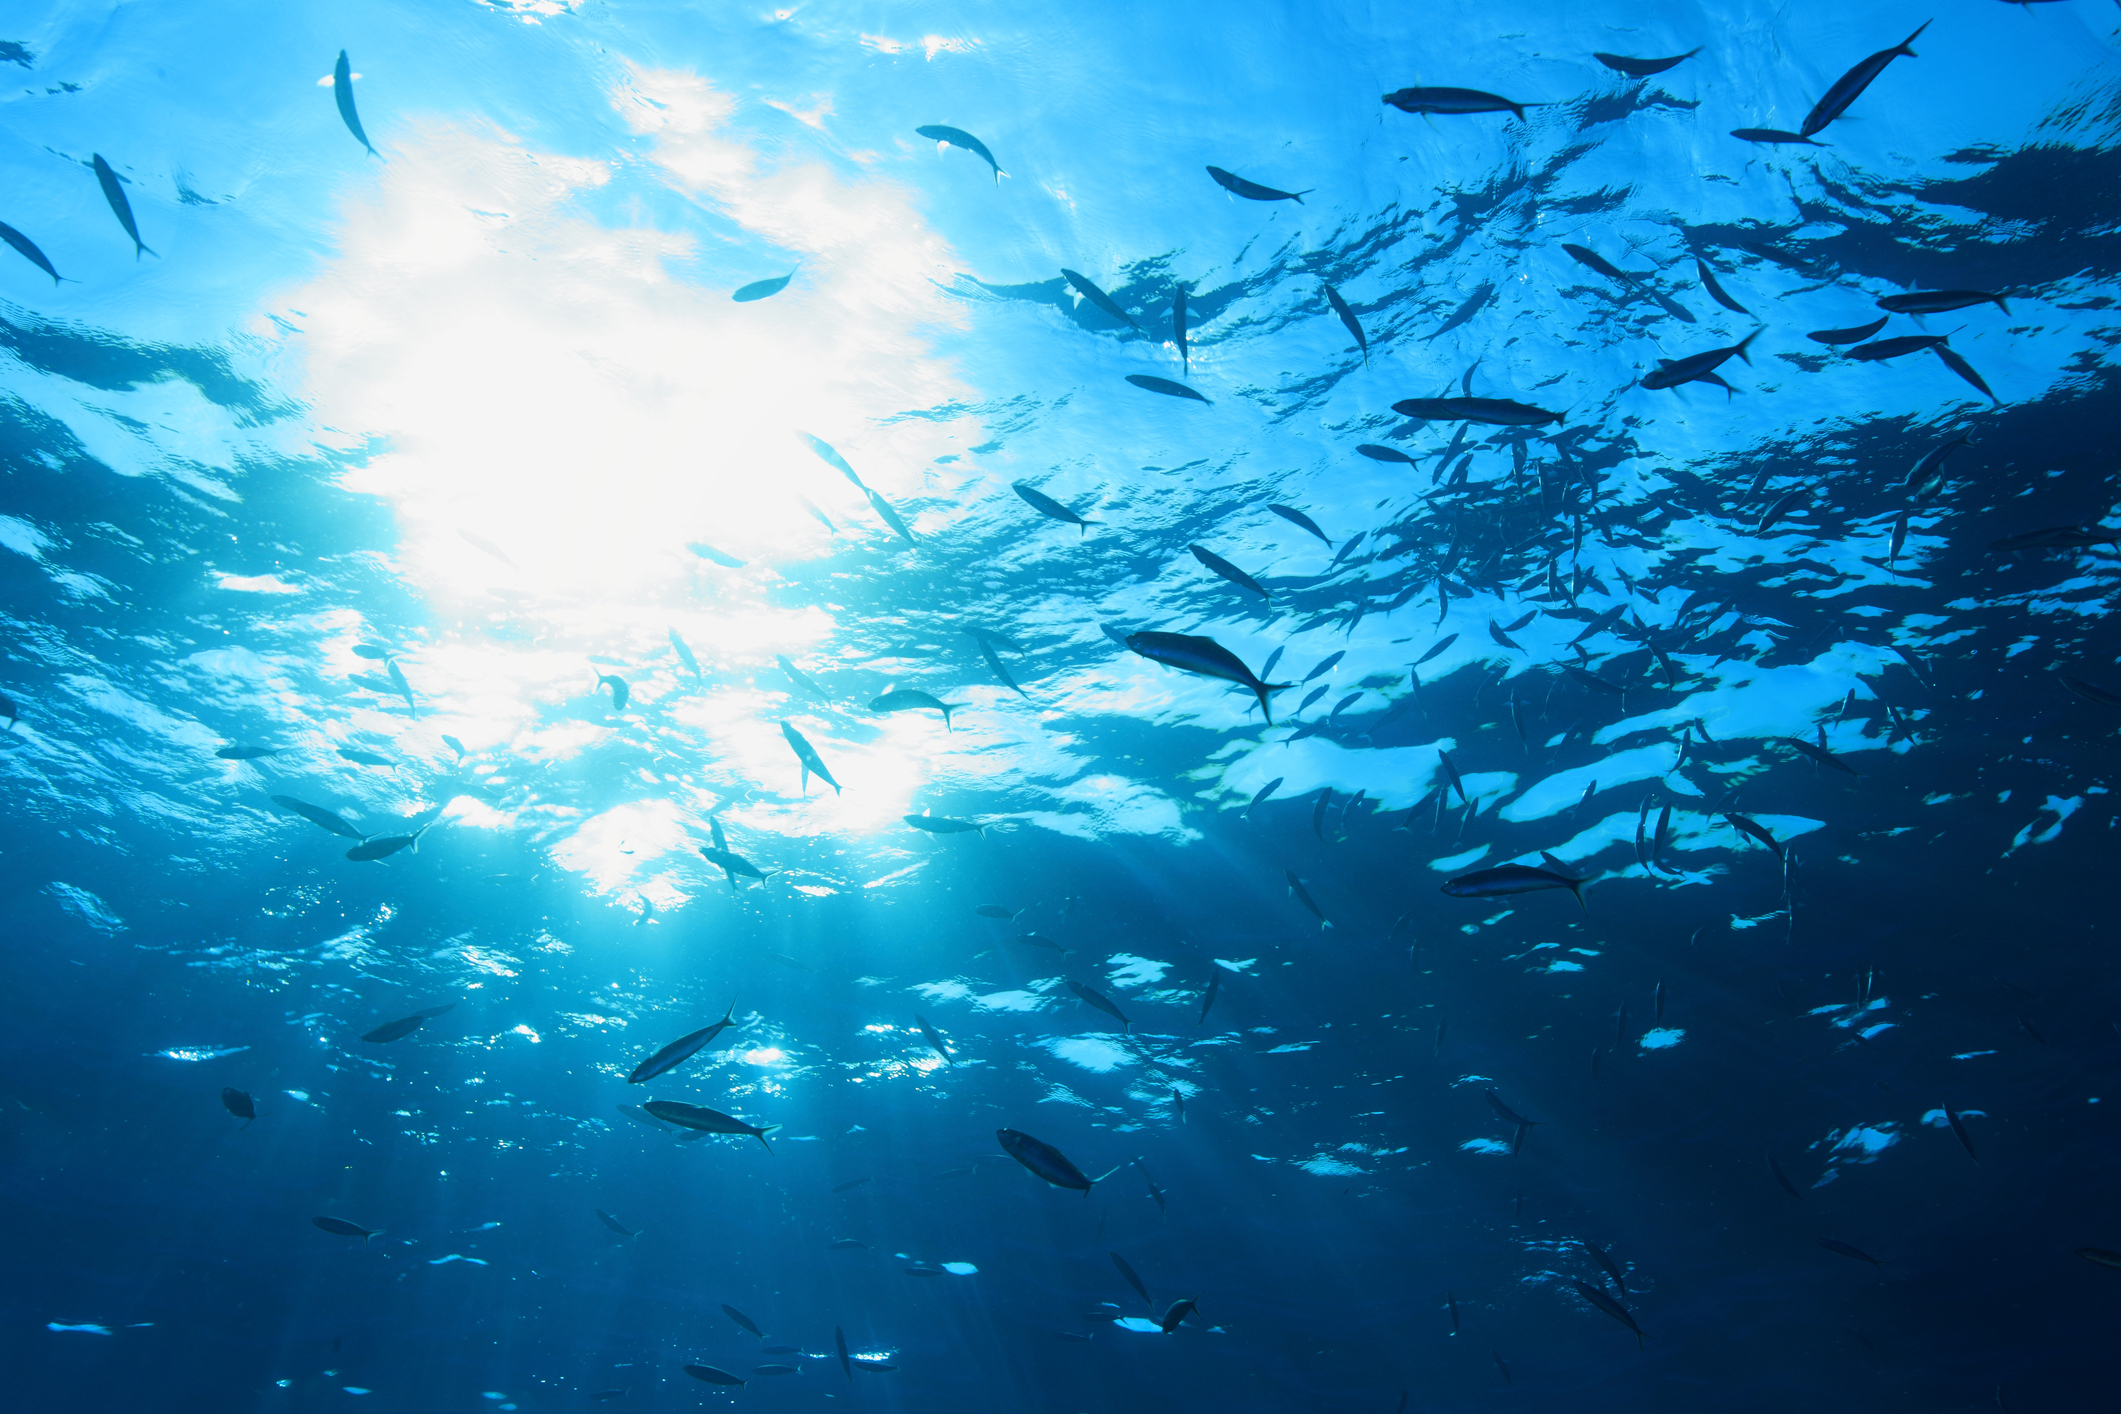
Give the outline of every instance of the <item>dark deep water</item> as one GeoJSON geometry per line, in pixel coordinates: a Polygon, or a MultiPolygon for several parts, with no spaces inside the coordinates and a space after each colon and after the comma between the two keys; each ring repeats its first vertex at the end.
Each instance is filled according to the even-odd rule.
{"type": "Polygon", "coordinates": [[[6,1019],[0,1038],[0,1409],[225,1411],[746,1408],[1118,1410],[2081,1410],[2109,1404],[2121,1293],[2121,1004],[2109,959],[2121,642],[2113,632],[2121,255],[2121,13],[2104,5],[1487,7],[722,7],[462,0],[446,5],[61,6],[0,21],[0,218],[68,281],[0,248],[0,571],[6,1019]],[[1919,290],[1978,290],[2007,302],[1890,319],[1877,338],[1944,334],[1993,399],[1927,349],[1873,363],[1813,339],[1919,290]],[[1278,684],[1270,728],[1249,694],[1127,650],[1140,630],[1208,636],[1278,684]],[[1935,18],[1813,146],[1747,144],[1732,128],[1796,129],[1840,73],[1935,18]],[[1424,118],[1376,102],[1408,85],[1464,85],[1544,107],[1424,118]],[[1468,395],[1564,413],[1530,428],[1403,416],[1392,403],[1468,395]],[[1100,1180],[1087,1196],[1045,1184],[1000,1149],[1000,1129],[1027,1131],[1100,1180]],[[624,1106],[703,1105],[777,1132],[696,1140],[624,1106]],[[1484,900],[1442,886],[1509,863],[1589,883],[1484,900]],[[1641,379],[1761,331],[1721,388],[1641,379]],[[734,1003],[735,1028],[644,1085],[628,1072],[734,1003]],[[935,123],[976,134],[1009,176],[914,132],[935,123]],[[93,169],[101,157],[151,251],[137,255],[93,169]],[[1590,57],[1675,55],[1701,53],[1643,80],[1590,57]],[[890,688],[930,692],[955,712],[871,710],[890,688]],[[811,743],[840,788],[803,778],[782,723],[811,743]],[[338,51],[368,140],[366,154],[334,104],[338,51]],[[1227,195],[1210,163],[1304,202],[1227,195]],[[1210,572],[1195,545],[1255,576],[1267,599],[1210,572]],[[1095,523],[1044,517],[1018,481],[1095,523]],[[702,847],[767,874],[735,886],[702,847]],[[444,1006],[398,1040],[362,1036],[444,1006]]]}

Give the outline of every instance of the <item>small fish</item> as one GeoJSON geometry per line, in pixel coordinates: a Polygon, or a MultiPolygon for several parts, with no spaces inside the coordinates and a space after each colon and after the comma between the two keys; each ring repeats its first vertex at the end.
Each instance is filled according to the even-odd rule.
{"type": "Polygon", "coordinates": [[[1151,375],[1131,374],[1126,376],[1126,381],[1140,388],[1169,396],[1200,401],[1205,404],[1211,401],[1195,390],[1184,384],[1151,375]]]}
{"type": "Polygon", "coordinates": [[[215,750],[215,756],[223,760],[244,761],[259,759],[276,754],[277,749],[246,745],[235,745],[215,750]]]}
{"type": "Polygon", "coordinates": [[[99,154],[92,154],[92,167],[107,201],[126,233],[136,244],[136,262],[141,253],[156,253],[141,241],[134,216],[120,180],[115,172],[99,154]]]}
{"type": "Polygon", "coordinates": [[[1367,338],[1356,315],[1332,285],[1322,283],[1322,287],[1330,305],[1358,344],[1367,367],[1368,361],[1367,338]]]}
{"type": "Polygon", "coordinates": [[[1125,1259],[1115,1252],[1108,1252],[1109,1257],[1122,1276],[1141,1298],[1145,1304],[1153,1307],[1153,1301],[1147,1288],[1137,1273],[1125,1259]]]}
{"type": "Polygon", "coordinates": [[[995,905],[984,905],[976,907],[975,912],[978,916],[1005,921],[1012,921],[1022,910],[1011,910],[995,905]]]}
{"type": "Polygon", "coordinates": [[[275,795],[269,798],[274,803],[292,811],[333,834],[358,841],[366,838],[359,830],[334,812],[319,806],[312,805],[289,796],[275,795]]]}
{"type": "Polygon", "coordinates": [[[1430,661],[1444,652],[1453,644],[1459,635],[1452,633],[1437,642],[1411,665],[1416,668],[1430,661]]]}
{"type": "Polygon", "coordinates": [[[2069,692],[2089,702],[2111,708],[2121,708],[2121,694],[2069,675],[2057,673],[2057,678],[2069,692]]]}
{"type": "Polygon", "coordinates": [[[1624,1275],[1608,1251],[1599,1248],[1584,1239],[1578,1238],[1579,1244],[1588,1255],[1598,1264],[1625,1297],[1626,1291],[1626,1283],[1624,1275]]]}
{"type": "Polygon", "coordinates": [[[628,1083],[639,1084],[672,1070],[714,1041],[722,1031],[735,1025],[732,1000],[723,1018],[707,1027],[673,1041],[639,1064],[628,1076],[628,1083]]]}
{"type": "MultiPolygon", "coordinates": [[[[1156,1183],[1142,1159],[1138,1158],[1134,1161],[1136,1167],[1142,1171],[1148,1194],[1158,1206],[1160,1213],[1167,1213],[1168,1209],[1166,1194],[1156,1183]]],[[[1180,1106],[1182,1115],[1182,1098],[1175,1088],[1173,1092],[1174,1101],[1180,1106]]],[[[1144,1301],[1148,1299],[1144,1292],[1144,1301]]]]}
{"type": "Polygon", "coordinates": [[[1978,1155],[1960,1115],[1948,1106],[1943,1106],[1943,1112],[1951,1129],[1971,1159],[1978,1163],[1978,1155]]]}
{"type": "Polygon", "coordinates": [[[1639,1344],[1646,1336],[1629,1312],[1621,1304],[1606,1293],[1586,1283],[1572,1278],[1569,1283],[1588,1303],[1622,1324],[1637,1335],[1639,1344]]]}
{"type": "Polygon", "coordinates": [[[600,1222],[615,1234],[629,1239],[638,1235],[623,1226],[616,1218],[600,1209],[592,1209],[600,1222]]]}
{"type": "Polygon", "coordinates": [[[427,1010],[384,1024],[362,1035],[360,1039],[365,1043],[382,1044],[401,1039],[419,1029],[430,1016],[427,1010]]]}
{"type": "Polygon", "coordinates": [[[1021,499],[1045,516],[1061,522],[1075,524],[1081,529],[1078,534],[1085,534],[1088,527],[1102,522],[1085,519],[1075,512],[1022,481],[1012,482],[1012,488],[1021,499]]]}
{"type": "Polygon", "coordinates": [[[929,694],[916,690],[894,688],[871,702],[868,709],[874,712],[891,713],[902,711],[931,709],[940,711],[946,724],[946,730],[954,730],[951,721],[951,714],[967,705],[963,703],[953,704],[943,702],[929,694]]]}
{"type": "Polygon", "coordinates": [[[1131,1022],[1108,997],[1095,989],[1068,979],[1064,984],[1080,1001],[1120,1021],[1124,1031],[1131,1031],[1131,1022]]]}
{"type": "Polygon", "coordinates": [[[352,87],[353,78],[347,53],[343,49],[338,56],[333,73],[333,86],[336,105],[344,123],[371,156],[379,156],[367,137],[357,114],[352,87]]]}
{"type": "Polygon", "coordinates": [[[1495,620],[1489,619],[1488,626],[1491,637],[1498,645],[1517,651],[1523,651],[1521,647],[1510,638],[1505,630],[1495,620]]]}
{"type": "Polygon", "coordinates": [[[1315,189],[1305,189],[1301,192],[1287,192],[1255,183],[1213,165],[1208,165],[1205,170],[1217,184],[1237,196],[1256,201],[1266,202],[1288,200],[1301,204],[1302,196],[1315,189]]]}
{"type": "Polygon", "coordinates": [[[1188,295],[1184,285],[1175,285],[1173,299],[1173,318],[1174,340],[1182,358],[1182,370],[1190,377],[1190,352],[1188,340],[1187,313],[1188,295]]]}
{"type": "Polygon", "coordinates": [[[1120,320],[1139,332],[1140,326],[1111,296],[1079,273],[1063,268],[1061,273],[1065,279],[1095,307],[1112,317],[1120,320]]]}
{"type": "Polygon", "coordinates": [[[1607,278],[1634,286],[1635,278],[1617,267],[1596,252],[1584,246],[1564,242],[1560,248],[1581,264],[1607,278]]]}
{"type": "Polygon", "coordinates": [[[1963,290],[1934,290],[1909,292],[1882,297],[1877,302],[1878,307],[1896,313],[1919,315],[1949,312],[1985,303],[1994,303],[2007,315],[2009,311],[2004,297],[1993,293],[1963,290]]]}
{"type": "Polygon", "coordinates": [[[1508,1366],[1499,1352],[1490,1351],[1495,1364],[1505,1380],[1506,1385],[1513,1385],[1514,1381],[1508,1366]]]}
{"type": "Polygon", "coordinates": [[[1355,449],[1358,453],[1376,461],[1390,463],[1399,463],[1411,466],[1419,465],[1414,457],[1398,449],[1375,444],[1359,444],[1355,449]]]}
{"type": "Polygon", "coordinates": [[[1464,115],[1508,111],[1523,121],[1525,107],[1546,105],[1535,103],[1520,103],[1483,91],[1451,87],[1409,87],[1384,95],[1382,101],[1410,114],[1464,115]]]}
{"type": "Polygon", "coordinates": [[[747,562],[703,542],[687,542],[685,548],[696,556],[727,568],[744,568],[747,562]]]}
{"type": "Polygon", "coordinates": [[[1184,1298],[1173,1302],[1165,1312],[1159,1322],[1162,1333],[1167,1335],[1175,1333],[1186,1318],[1197,1311],[1197,1298],[1184,1298]]]}
{"type": "Polygon", "coordinates": [[[1801,125],[1801,135],[1808,138],[1840,117],[1897,56],[1917,57],[1909,45],[1929,27],[1926,22],[1898,45],[1872,54],[1844,73],[1810,111],[1801,125]]]}
{"type": "Polygon", "coordinates": [[[333,1235],[362,1238],[365,1245],[374,1235],[380,1235],[383,1230],[370,1230],[362,1228],[355,1224],[336,1217],[320,1216],[312,1218],[313,1226],[333,1235]]]}
{"type": "Polygon", "coordinates": [[[1588,914],[1582,891],[1584,879],[1572,878],[1549,869],[1517,864],[1506,864],[1454,877],[1443,884],[1442,891],[1451,896],[1465,898],[1494,898],[1552,889],[1569,889],[1588,914]]]}
{"type": "Polygon", "coordinates": [[[417,843],[426,826],[411,834],[404,836],[370,838],[348,850],[345,856],[348,860],[356,862],[374,862],[390,857],[406,849],[417,851],[417,843]]]}
{"type": "Polygon", "coordinates": [[[1769,530],[1786,515],[1809,497],[1810,491],[1806,488],[1796,488],[1777,500],[1763,515],[1755,528],[1755,535],[1765,536],[1769,530]]]}
{"type": "Polygon", "coordinates": [[[763,1332],[749,1316],[729,1304],[721,1304],[721,1310],[729,1319],[756,1339],[763,1341],[764,1337],[763,1332]]]}
{"type": "Polygon", "coordinates": [[[1875,321],[1863,325],[1840,329],[1825,330],[1809,333],[1806,337],[1823,344],[1834,345],[1859,344],[1869,339],[1881,330],[1889,320],[1889,316],[1882,316],[1875,321]]]}
{"type": "Polygon", "coordinates": [[[1831,766],[1853,777],[1861,775],[1840,757],[1820,746],[1816,746],[1796,738],[1781,738],[1785,743],[1820,765],[1831,766]]]}
{"type": "Polygon", "coordinates": [[[1461,1333],[1461,1328],[1459,1311],[1455,1301],[1455,1293],[1447,1293],[1447,1306],[1451,1319],[1452,1328],[1451,1333],[1454,1338],[1461,1333]]]}
{"type": "Polygon", "coordinates": [[[702,1133],[754,1137],[772,1154],[767,1137],[781,1129],[782,1125],[753,1126],[731,1116],[709,1109],[674,1101],[650,1100],[641,1107],[656,1118],[702,1133]]]}
{"type": "Polygon", "coordinates": [[[738,875],[765,882],[769,876],[761,871],[749,861],[724,849],[701,845],[697,850],[708,862],[723,870],[734,892],[738,887],[736,881],[738,875]]]}
{"type": "MultiPolygon", "coordinates": [[[[1276,777],[1258,790],[1247,805],[1243,818],[1248,820],[1255,809],[1267,800],[1282,783],[1284,778],[1276,777]]],[[[2075,679],[2065,679],[2067,683],[2075,679]]]]}
{"type": "Polygon", "coordinates": [[[1750,364],[1749,346],[1761,331],[1756,329],[1738,344],[1693,355],[1678,360],[1660,361],[1659,367],[1641,378],[1640,385],[1646,389],[1674,388],[1683,383],[1700,379],[1734,356],[1750,364]]]}
{"type": "Polygon", "coordinates": [[[1726,292],[1717,280],[1714,272],[1703,259],[1697,256],[1697,271],[1703,287],[1717,303],[1734,312],[1751,317],[1751,311],[1740,304],[1726,292]]]}
{"type": "Polygon", "coordinates": [[[803,791],[807,795],[807,781],[812,774],[832,786],[837,796],[841,789],[810,742],[790,724],[784,721],[781,725],[782,734],[798,758],[802,770],[801,783],[803,791]]]}
{"type": "Polygon", "coordinates": [[[915,1014],[915,1021],[927,1044],[943,1058],[948,1066],[954,1067],[954,1059],[934,1027],[918,1014],[915,1014]]]}
{"type": "Polygon", "coordinates": [[[43,252],[30,238],[11,226],[0,222],[0,237],[54,280],[55,286],[67,277],[60,276],[43,252]]]}
{"type": "Polygon", "coordinates": [[[1765,827],[1749,817],[1732,812],[1725,812],[1724,817],[1734,828],[1771,850],[1779,860],[1784,858],[1784,847],[1765,827]]]}
{"type": "Polygon", "coordinates": [[[1268,725],[1272,725],[1269,695],[1292,685],[1261,682],[1233,653],[1207,637],[1151,631],[1129,634],[1125,641],[1129,651],[1178,670],[1227,681],[1245,687],[1255,694],[1268,725]]]}
{"type": "Polygon", "coordinates": [[[1004,1128],[997,1131],[997,1138],[1004,1151],[1030,1172],[1052,1186],[1080,1191],[1087,1197],[1097,1180],[1090,1179],[1056,1149],[1018,1130],[1004,1128]]]}
{"type": "Polygon", "coordinates": [[[916,134],[937,142],[939,151],[944,147],[955,146],[972,153],[990,164],[997,187],[1001,178],[1008,175],[998,164],[986,145],[978,138],[961,129],[946,125],[925,125],[915,129],[916,134]]]}
{"type": "Polygon", "coordinates": [[[1204,1023],[1218,996],[1223,968],[1217,966],[1203,995],[1201,1010],[1197,1019],[1196,1025],[1204,1023]]]}
{"type": "Polygon", "coordinates": [[[764,279],[746,284],[733,292],[731,298],[733,302],[752,302],[771,297],[783,291],[793,279],[796,272],[791,271],[788,275],[764,279]]]}
{"type": "Polygon", "coordinates": [[[849,462],[830,444],[806,432],[798,432],[797,436],[822,460],[837,470],[858,489],[866,492],[867,488],[849,462]]]}
{"type": "Polygon", "coordinates": [[[1185,1123],[1185,1105],[1183,1093],[1174,1086],[1171,1092],[1175,1115],[1179,1123],[1185,1123]]]}
{"type": "Polygon", "coordinates": [[[1827,1250],[1852,1259],[1865,1262],[1882,1269],[1882,1262],[1850,1244],[1827,1238],[1818,1238],[1818,1245],[1827,1250]]]}
{"type": "Polygon", "coordinates": [[[1284,870],[1290,895],[1294,897],[1311,913],[1320,921],[1321,932],[1334,926],[1293,871],[1284,870]]]}
{"type": "Polygon", "coordinates": [[[2075,1248],[2075,1255],[2088,1262],[2121,1271],[2121,1252],[2093,1247],[2075,1248]]]}
{"type": "Polygon", "coordinates": [[[1906,335],[1875,340],[1852,347],[1846,351],[1849,358],[1861,361],[1881,361],[1941,346],[1949,336],[1906,335]]]}
{"type": "Polygon", "coordinates": [[[356,748],[342,748],[336,753],[343,759],[362,765],[385,767],[393,767],[397,764],[388,758],[375,753],[356,748]]]}
{"type": "Polygon", "coordinates": [[[1804,1202],[1804,1196],[1793,1183],[1777,1160],[1771,1154],[1766,1160],[1776,1180],[1791,1197],[1804,1202]]]}
{"type": "Polygon", "coordinates": [[[1432,421],[1455,421],[1502,426],[1536,426],[1564,420],[1564,414],[1550,411],[1512,400],[1469,397],[1400,400],[1392,404],[1393,410],[1409,417],[1432,421]]]}
{"type": "Polygon", "coordinates": [[[1700,52],[1698,47],[1683,54],[1665,58],[1647,59],[1616,55],[1594,51],[1593,57],[1610,69],[1632,77],[1643,78],[1667,71],[1700,52]]]}
{"type": "Polygon", "coordinates": [[[682,1367],[686,1374],[705,1383],[721,1386],[743,1387],[747,1384],[746,1380],[716,1367],[696,1364],[687,1364],[682,1367]]]}
{"type": "Polygon", "coordinates": [[[1301,713],[1323,697],[1331,690],[1331,684],[1320,684],[1304,697],[1299,704],[1297,711],[1301,713]]]}
{"type": "Polygon", "coordinates": [[[1807,136],[1782,130],[1763,128],[1743,128],[1730,131],[1732,136],[1757,144],[1774,145],[1797,144],[1823,147],[1828,146],[1807,136]]]}
{"type": "Polygon", "coordinates": [[[233,1116],[245,1121],[245,1127],[257,1117],[253,1097],[246,1092],[230,1087],[224,1087],[219,1094],[225,1109],[233,1116]]]}
{"type": "Polygon", "coordinates": [[[848,1381],[852,1384],[852,1374],[847,1345],[842,1329],[836,1326],[834,1334],[837,1354],[839,1362],[848,1381]]]}
{"type": "Polygon", "coordinates": [[[1993,402],[2000,404],[2000,400],[1989,387],[1980,375],[1965,358],[1940,339],[1937,343],[1931,346],[1931,350],[1943,362],[1964,380],[1993,402]]]}
{"type": "Polygon", "coordinates": [[[1265,600],[1270,597],[1268,591],[1251,576],[1218,555],[1196,544],[1189,546],[1190,551],[1201,564],[1223,579],[1265,600]]]}
{"type": "Polygon", "coordinates": [[[1016,941],[1023,945],[1050,951],[1064,955],[1068,954],[1072,951],[1050,939],[1035,933],[1027,932],[1018,935],[1016,941]]]}
{"type": "Polygon", "coordinates": [[[836,1194],[851,1191],[872,1181],[871,1176],[865,1176],[847,1181],[833,1186],[831,1191],[836,1194]]]}
{"type": "Polygon", "coordinates": [[[1323,841],[1323,824],[1332,795],[1331,786],[1321,788],[1315,805],[1313,822],[1314,828],[1314,836],[1323,841]]]}

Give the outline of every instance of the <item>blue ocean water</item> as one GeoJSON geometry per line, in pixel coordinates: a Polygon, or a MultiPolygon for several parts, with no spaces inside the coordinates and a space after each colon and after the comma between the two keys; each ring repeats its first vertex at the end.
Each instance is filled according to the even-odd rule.
{"type": "Polygon", "coordinates": [[[2052,1410],[2100,1407],[2121,1295],[2116,995],[2108,924],[2121,649],[2112,629],[2121,222],[2121,12],[2100,3],[1897,5],[736,6],[458,0],[426,4],[57,5],[0,20],[0,417],[6,905],[0,1410],[687,1409],[2052,1410]]]}

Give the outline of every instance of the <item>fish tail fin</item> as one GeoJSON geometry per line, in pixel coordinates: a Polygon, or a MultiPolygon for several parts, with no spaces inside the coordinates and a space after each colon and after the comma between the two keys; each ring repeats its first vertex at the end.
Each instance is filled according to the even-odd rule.
{"type": "Polygon", "coordinates": [[[142,253],[155,254],[159,260],[161,255],[152,248],[146,246],[136,238],[136,264],[142,253]]]}
{"type": "Polygon", "coordinates": [[[946,724],[946,730],[954,731],[951,718],[952,713],[956,710],[960,710],[969,704],[940,704],[946,724]]]}
{"type": "Polygon", "coordinates": [[[1933,21],[1926,21],[1897,47],[1895,52],[1908,57],[1919,57],[1911,47],[1912,43],[1926,30],[1933,21]]]}
{"type": "Polygon", "coordinates": [[[1313,189],[1304,189],[1303,191],[1291,193],[1292,199],[1302,205],[1302,196],[1317,189],[1313,189]]]}
{"type": "Polygon", "coordinates": [[[767,1141],[767,1136],[779,1131],[785,1126],[778,1124],[774,1124],[761,1127],[754,1133],[769,1154],[773,1152],[770,1145],[767,1141]]]}
{"type": "MultiPolygon", "coordinates": [[[[1122,1169],[1129,1165],[1124,1162],[1089,1182],[1093,1185],[1106,1181],[1122,1169]]],[[[1089,1189],[1085,1189],[1085,1194],[1087,1197],[1089,1189]]]]}
{"type": "Polygon", "coordinates": [[[997,166],[994,170],[995,183],[997,187],[1001,178],[1011,175],[997,166]]]}

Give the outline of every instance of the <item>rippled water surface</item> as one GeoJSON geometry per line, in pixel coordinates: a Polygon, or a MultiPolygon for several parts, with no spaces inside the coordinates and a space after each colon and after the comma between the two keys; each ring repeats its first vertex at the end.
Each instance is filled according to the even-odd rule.
{"type": "Polygon", "coordinates": [[[420,4],[57,5],[0,17],[0,638],[7,1018],[0,1071],[6,1408],[218,1411],[797,1408],[1100,1410],[2076,1410],[2111,1398],[2121,1040],[2109,927],[2121,646],[2112,628],[2121,224],[2121,11],[2102,3],[1366,6],[715,5],[435,0],[420,4]]]}

